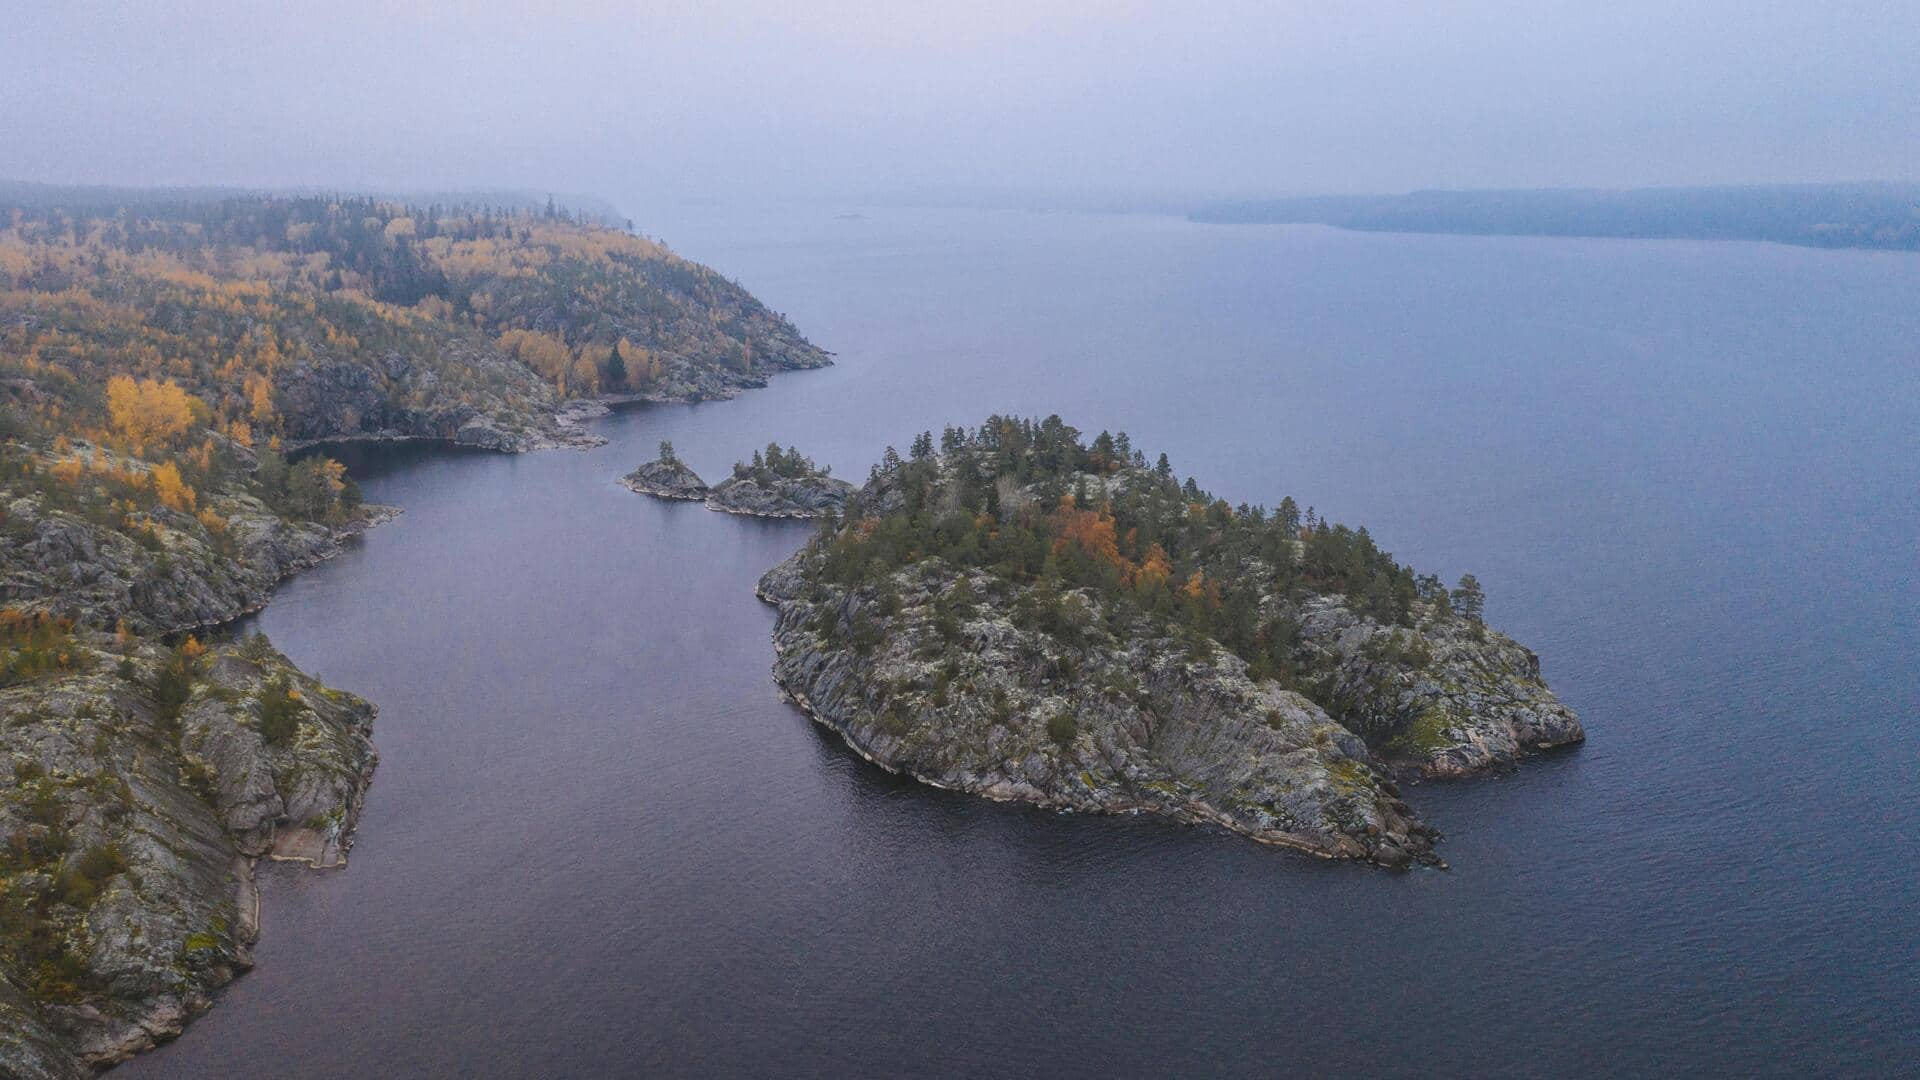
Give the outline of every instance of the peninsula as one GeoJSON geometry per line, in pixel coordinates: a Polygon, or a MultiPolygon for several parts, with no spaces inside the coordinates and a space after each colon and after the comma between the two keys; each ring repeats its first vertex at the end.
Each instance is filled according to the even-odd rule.
{"type": "Polygon", "coordinates": [[[375,761],[371,705],[302,674],[262,636],[222,641],[224,624],[265,604],[282,578],[328,557],[397,509],[365,505],[351,477],[312,445],[341,439],[430,439],[510,453],[599,442],[582,424],[612,401],[720,399],[763,384],[768,373],[828,365],[829,357],[734,283],[646,238],[548,205],[545,211],[447,203],[412,207],[375,199],[75,192],[46,189],[0,218],[0,723],[0,1074],[77,1078],[178,1034],[218,987],[251,965],[257,923],[252,864],[260,857],[344,866],[375,761]]]}

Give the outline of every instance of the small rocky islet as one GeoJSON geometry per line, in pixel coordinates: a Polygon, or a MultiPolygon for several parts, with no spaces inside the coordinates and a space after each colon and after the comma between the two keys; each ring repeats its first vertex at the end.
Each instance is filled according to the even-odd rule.
{"type": "Polygon", "coordinates": [[[1055,416],[1041,422],[994,417],[975,430],[948,429],[937,451],[929,432],[916,439],[911,459],[889,458],[808,545],[760,579],[759,595],[777,608],[775,678],[798,705],[874,763],[937,786],[1052,807],[1104,812],[1154,812],[1182,822],[1211,822],[1267,843],[1393,867],[1434,861],[1435,832],[1403,801],[1395,776],[1458,776],[1511,767],[1528,753],[1582,742],[1582,725],[1543,682],[1535,654],[1481,622],[1482,594],[1471,576],[1455,591],[1394,562],[1366,533],[1301,514],[1290,498],[1276,511],[1221,502],[1105,433],[1089,443],[1055,416]]]}
{"type": "Polygon", "coordinates": [[[711,488],[677,456],[670,442],[661,443],[660,456],[622,477],[621,484],[636,492],[661,498],[704,502],[709,509],[746,516],[789,519],[816,519],[839,513],[854,490],[854,485],[830,476],[830,471],[793,449],[771,444],[763,451],[755,451],[750,462],[737,462],[730,477],[711,488]]]}

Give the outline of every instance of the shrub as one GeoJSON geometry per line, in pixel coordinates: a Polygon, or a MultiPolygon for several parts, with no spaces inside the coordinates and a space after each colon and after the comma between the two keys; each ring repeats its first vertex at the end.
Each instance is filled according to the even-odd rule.
{"type": "Polygon", "coordinates": [[[117,845],[109,843],[89,847],[81,856],[75,865],[79,873],[96,884],[103,882],[128,868],[122,850],[117,845]]]}
{"type": "Polygon", "coordinates": [[[242,656],[255,663],[265,662],[273,657],[273,648],[265,633],[255,631],[242,640],[240,650],[242,656]]]}
{"type": "Polygon", "coordinates": [[[201,660],[207,648],[190,635],[172,650],[166,663],[162,666],[153,688],[153,695],[162,718],[168,721],[176,720],[192,694],[194,682],[199,673],[201,660]]]}
{"type": "Polygon", "coordinates": [[[1064,712],[1056,714],[1048,720],[1047,727],[1048,733],[1055,743],[1064,748],[1068,746],[1077,738],[1078,732],[1077,722],[1073,716],[1064,712]]]}
{"type": "Polygon", "coordinates": [[[289,741],[298,730],[300,718],[306,707],[298,689],[293,686],[290,677],[283,672],[270,678],[260,691],[258,706],[259,730],[264,740],[270,745],[281,745],[289,741]]]}
{"type": "Polygon", "coordinates": [[[869,654],[884,639],[884,632],[881,626],[867,614],[865,610],[861,610],[855,616],[852,623],[852,643],[857,653],[863,656],[869,654]]]}
{"type": "Polygon", "coordinates": [[[53,618],[43,613],[28,614],[9,608],[0,611],[0,686],[27,681],[47,674],[79,670],[85,667],[89,656],[72,634],[72,620],[53,618]]]}

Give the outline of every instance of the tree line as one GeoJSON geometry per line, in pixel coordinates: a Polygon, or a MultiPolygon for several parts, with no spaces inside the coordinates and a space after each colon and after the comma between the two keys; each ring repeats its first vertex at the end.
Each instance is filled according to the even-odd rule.
{"type": "Polygon", "coordinates": [[[1120,610],[1146,613],[1200,644],[1213,639],[1247,659],[1258,675],[1284,675],[1295,667],[1300,605],[1316,594],[1339,594],[1350,607],[1389,625],[1412,627],[1423,617],[1480,622],[1485,596],[1472,574],[1453,589],[1396,561],[1367,531],[1324,519],[1288,496],[1275,508],[1225,502],[1188,480],[1178,481],[1164,453],[1151,464],[1125,433],[1102,432],[1089,441],[1055,415],[1039,421],[995,415],[974,429],[950,427],[937,439],[928,431],[915,438],[905,459],[890,447],[870,478],[868,493],[879,492],[891,508],[885,513],[852,499],[843,518],[826,520],[815,542],[823,579],[852,587],[881,584],[899,568],[932,556],[1030,586],[1027,611],[1052,632],[1072,632],[1071,590],[1087,589],[1120,610]]]}

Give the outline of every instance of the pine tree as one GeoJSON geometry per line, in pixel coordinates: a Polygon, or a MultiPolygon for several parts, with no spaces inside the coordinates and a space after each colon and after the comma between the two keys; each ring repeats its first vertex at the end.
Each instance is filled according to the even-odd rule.
{"type": "Polygon", "coordinates": [[[1476,577],[1470,573],[1462,576],[1457,587],[1452,594],[1452,605],[1456,613],[1475,624],[1482,624],[1484,600],[1484,592],[1476,577]]]}
{"type": "Polygon", "coordinates": [[[625,387],[628,376],[627,366],[622,356],[619,341],[612,344],[603,374],[603,385],[610,387],[625,387]]]}
{"type": "Polygon", "coordinates": [[[1098,466],[1103,467],[1108,465],[1115,459],[1116,447],[1115,441],[1108,431],[1102,430],[1095,439],[1091,447],[1091,452],[1098,466]]]}
{"type": "Polygon", "coordinates": [[[1275,521],[1286,536],[1291,537],[1298,535],[1301,523],[1301,515],[1297,504],[1291,496],[1286,496],[1281,502],[1275,516],[1275,521]]]}

